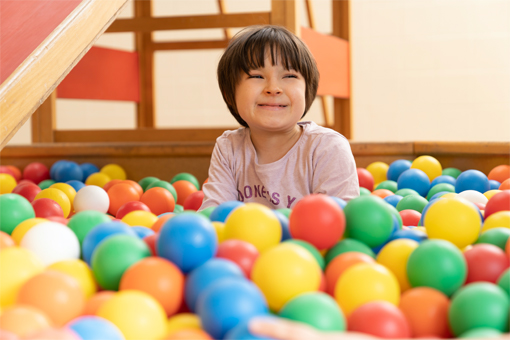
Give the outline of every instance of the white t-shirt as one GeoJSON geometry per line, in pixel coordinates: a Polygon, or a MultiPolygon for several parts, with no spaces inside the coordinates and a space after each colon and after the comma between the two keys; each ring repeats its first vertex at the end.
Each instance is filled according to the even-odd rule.
{"type": "Polygon", "coordinates": [[[338,132],[319,126],[313,122],[298,122],[303,129],[303,133],[295,144],[284,157],[272,163],[259,165],[256,152],[251,140],[249,128],[241,128],[223,133],[217,140],[213,151],[210,165],[208,182],[203,186],[204,200],[200,210],[228,201],[257,202],[274,209],[283,208],[292,208],[302,197],[314,193],[320,193],[341,198],[346,201],[359,196],[359,185],[354,158],[348,140],[338,132]]]}

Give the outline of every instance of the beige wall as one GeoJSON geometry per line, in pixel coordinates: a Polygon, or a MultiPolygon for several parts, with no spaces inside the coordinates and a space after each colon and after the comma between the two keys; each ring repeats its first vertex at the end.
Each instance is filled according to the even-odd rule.
{"type": "MultiPolygon", "coordinates": [[[[353,131],[355,141],[417,141],[432,140],[455,141],[510,141],[510,0],[351,0],[352,92],[353,131]]],[[[155,57],[157,127],[200,127],[237,126],[223,102],[216,83],[215,69],[222,50],[158,52],[155,57]]],[[[135,107],[133,103],[117,102],[62,100],[57,100],[57,129],[92,129],[135,128],[135,107]]],[[[159,0],[154,3],[154,14],[160,16],[218,13],[217,0],[159,0]]],[[[155,32],[154,40],[185,40],[222,39],[223,31],[219,29],[155,32]]],[[[319,32],[331,33],[331,0],[313,0],[319,32]]],[[[229,12],[269,11],[270,0],[226,0],[229,12]]],[[[134,48],[132,34],[105,34],[97,42],[98,46],[130,50],[134,48]]],[[[30,123],[26,123],[9,144],[30,144],[30,123]]],[[[316,100],[306,118],[323,124],[321,107],[316,100]]],[[[301,1],[302,25],[308,26],[304,13],[304,1],[301,1]]],[[[132,17],[132,6],[128,6],[121,17],[132,17]]]]}

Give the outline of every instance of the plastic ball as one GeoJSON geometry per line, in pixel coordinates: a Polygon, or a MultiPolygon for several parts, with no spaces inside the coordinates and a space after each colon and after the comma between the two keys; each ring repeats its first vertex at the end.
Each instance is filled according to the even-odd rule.
{"type": "Polygon", "coordinates": [[[472,338],[476,339],[487,338],[501,338],[503,334],[503,333],[495,329],[486,327],[482,327],[478,328],[475,328],[465,332],[460,335],[459,334],[459,338],[472,338]]]}
{"type": "Polygon", "coordinates": [[[255,262],[259,255],[259,253],[256,247],[249,243],[244,241],[231,239],[233,240],[228,240],[219,244],[217,253],[215,257],[226,259],[231,261],[235,263],[240,267],[244,274],[246,278],[250,278],[253,266],[255,262]]]}
{"type": "Polygon", "coordinates": [[[413,240],[407,239],[396,239],[385,245],[377,255],[377,262],[383,265],[390,270],[394,274],[398,281],[402,292],[403,292],[411,288],[408,278],[407,271],[407,262],[411,253],[418,247],[419,243],[413,240]]]}
{"type": "Polygon", "coordinates": [[[13,231],[16,226],[25,220],[31,218],[35,218],[35,213],[33,208],[29,201],[25,198],[21,196],[16,194],[9,193],[7,194],[0,195],[0,230],[10,235],[13,231]]]}
{"type": "Polygon", "coordinates": [[[426,173],[421,170],[417,169],[409,169],[402,173],[399,177],[397,183],[399,190],[404,188],[411,189],[415,190],[421,196],[425,197],[430,189],[430,181],[426,173]]]}
{"type": "Polygon", "coordinates": [[[188,330],[192,329],[201,330],[201,323],[200,319],[196,314],[188,313],[179,313],[172,316],[168,319],[167,326],[167,334],[169,335],[178,331],[188,329],[188,330]]]}
{"type": "Polygon", "coordinates": [[[180,270],[171,262],[162,258],[154,257],[147,257],[134,264],[126,270],[121,279],[120,284],[120,290],[136,290],[144,292],[152,296],[164,309],[167,316],[175,314],[178,310],[182,302],[184,285],[184,276],[180,270]]]}
{"type": "Polygon", "coordinates": [[[99,172],[99,168],[95,165],[91,163],[83,163],[79,165],[81,169],[83,174],[83,177],[82,181],[85,181],[91,174],[99,172]]]}
{"type": "Polygon", "coordinates": [[[6,233],[1,231],[0,232],[0,251],[5,248],[15,246],[16,244],[12,237],[6,233]]]}
{"type": "Polygon", "coordinates": [[[98,310],[102,305],[103,304],[114,296],[115,296],[117,292],[105,290],[96,293],[92,297],[87,300],[83,311],[82,315],[96,315],[98,310]]]}
{"type": "Polygon", "coordinates": [[[489,180],[485,174],[477,170],[468,170],[461,173],[458,177],[456,181],[455,188],[455,192],[458,193],[462,192],[466,190],[474,190],[483,193],[490,189],[489,180]]]}
{"type": "Polygon", "coordinates": [[[197,310],[201,320],[203,328],[214,338],[222,338],[239,323],[247,321],[255,316],[267,314],[267,306],[264,297],[258,288],[252,283],[244,279],[225,278],[214,283],[207,288],[200,296],[197,303],[197,310]]]}
{"type": "Polygon", "coordinates": [[[7,331],[17,335],[17,336],[24,337],[36,332],[47,329],[52,328],[52,322],[47,315],[37,308],[26,305],[15,305],[4,310],[0,316],[0,328],[2,332],[7,331]]]}
{"type": "Polygon", "coordinates": [[[494,245],[498,247],[504,251],[505,250],[505,246],[510,238],[510,229],[506,228],[498,227],[500,228],[494,228],[483,232],[475,243],[478,244],[490,244],[494,245]]]}
{"type": "Polygon", "coordinates": [[[17,183],[15,179],[12,175],[4,173],[0,173],[0,194],[2,194],[11,193],[17,185],[17,183]]]}
{"type": "Polygon", "coordinates": [[[256,261],[253,267],[251,277],[254,283],[260,288],[267,300],[270,308],[275,311],[279,311],[284,304],[296,296],[303,293],[317,290],[321,280],[321,271],[319,266],[313,256],[301,246],[286,242],[269,249],[261,254],[256,261]]]}
{"type": "Polygon", "coordinates": [[[114,324],[107,320],[103,318],[96,316],[83,316],[78,318],[71,321],[67,326],[78,335],[81,339],[86,340],[102,339],[103,340],[125,340],[124,336],[118,328],[114,324]]]}
{"type": "Polygon", "coordinates": [[[467,274],[467,267],[466,262],[460,250],[451,243],[443,240],[425,240],[412,252],[408,259],[407,266],[408,279],[412,287],[423,286],[434,288],[449,296],[462,286],[465,281],[467,274]]]}
{"type": "Polygon", "coordinates": [[[405,209],[400,211],[399,212],[399,213],[402,219],[404,227],[405,226],[418,226],[421,217],[421,213],[415,210],[409,209],[405,209]]]}
{"type": "Polygon", "coordinates": [[[68,223],[68,227],[74,232],[78,239],[81,246],[84,240],[87,235],[93,228],[102,223],[110,222],[111,220],[106,214],[98,211],[92,210],[88,210],[86,211],[81,211],[77,213],[71,217],[68,223]]]}
{"type": "Polygon", "coordinates": [[[192,311],[196,311],[197,303],[200,294],[212,284],[217,281],[227,278],[237,278],[241,279],[244,278],[244,274],[238,265],[228,260],[212,258],[203,264],[195,269],[187,276],[185,288],[185,300],[187,305],[192,311]]]}
{"type": "Polygon", "coordinates": [[[97,285],[94,278],[92,271],[88,265],[84,261],[77,259],[70,260],[65,260],[53,263],[47,268],[53,270],[69,275],[77,280],[84,295],[87,300],[94,295],[97,291],[97,285]]]}
{"type": "Polygon", "coordinates": [[[78,259],[80,256],[80,244],[75,234],[65,225],[54,222],[44,222],[34,226],[29,230],[26,233],[20,243],[20,246],[33,252],[46,266],[59,261],[71,259],[78,259]]]}
{"type": "Polygon", "coordinates": [[[100,173],[103,173],[109,176],[112,180],[115,179],[126,180],[127,176],[125,171],[120,165],[116,164],[107,164],[100,169],[100,173]]]}
{"type": "Polygon", "coordinates": [[[506,180],[510,178],[510,165],[504,164],[503,165],[499,165],[495,167],[489,172],[488,177],[489,180],[493,180],[497,181],[501,183],[506,180]]]}
{"type": "Polygon", "coordinates": [[[399,195],[400,196],[405,197],[409,195],[419,195],[419,193],[415,190],[408,188],[403,188],[405,189],[400,189],[395,192],[395,195],[399,195]]]}
{"type": "Polygon", "coordinates": [[[85,181],[85,184],[89,186],[97,186],[101,188],[102,188],[108,183],[112,180],[111,179],[107,174],[98,172],[90,175],[88,177],[85,181]]]}
{"type": "Polygon", "coordinates": [[[183,329],[168,335],[169,336],[165,339],[168,340],[212,340],[212,339],[209,335],[209,334],[202,330],[196,329],[183,329]]]}
{"type": "Polygon", "coordinates": [[[109,210],[110,200],[108,194],[100,187],[94,185],[90,185],[83,188],[76,194],[74,201],[74,207],[76,212],[88,210],[93,210],[105,213],[109,210]]]}
{"type": "Polygon", "coordinates": [[[371,195],[371,191],[363,187],[361,187],[359,188],[360,192],[360,196],[364,196],[371,195]]]}
{"type": "Polygon", "coordinates": [[[501,288],[510,296],[510,269],[507,268],[500,276],[497,281],[497,285],[501,288]]]}
{"type": "Polygon", "coordinates": [[[489,180],[489,186],[490,190],[498,190],[501,185],[501,183],[497,181],[493,180],[489,180]]]}
{"type": "Polygon", "coordinates": [[[402,210],[406,210],[409,209],[414,210],[420,213],[421,215],[421,213],[428,202],[424,197],[413,195],[409,195],[400,200],[396,207],[396,208],[400,213],[402,210]]]}
{"type": "Polygon", "coordinates": [[[55,201],[51,199],[47,198],[40,198],[33,201],[32,204],[35,214],[37,218],[44,218],[52,216],[57,216],[64,217],[64,213],[60,205],[55,201]]]}
{"type": "Polygon", "coordinates": [[[36,196],[41,190],[40,187],[35,184],[31,183],[24,183],[22,184],[18,184],[12,191],[12,193],[15,193],[24,197],[30,202],[32,202],[36,196]]]}
{"type": "Polygon", "coordinates": [[[386,189],[375,189],[371,194],[375,196],[377,196],[383,199],[386,197],[390,196],[395,194],[391,191],[386,189]]]}
{"type": "Polygon", "coordinates": [[[147,205],[140,201],[130,201],[121,206],[117,212],[116,219],[121,219],[129,213],[135,211],[140,211],[151,212],[151,211],[147,205]]]}
{"type": "Polygon", "coordinates": [[[23,340],[38,340],[42,339],[61,340],[81,340],[81,338],[73,331],[66,327],[60,328],[52,328],[43,330],[26,336],[23,340]]]}
{"type": "Polygon", "coordinates": [[[157,241],[157,253],[161,256],[173,262],[186,274],[204,263],[215,255],[217,248],[217,237],[214,228],[209,220],[200,214],[191,212],[183,212],[168,220],[161,229],[159,237],[157,241]]]}
{"type": "Polygon", "coordinates": [[[508,332],[509,304],[509,296],[498,286],[491,283],[484,283],[480,282],[467,285],[459,290],[452,298],[449,313],[450,325],[454,335],[457,336],[465,332],[476,328],[487,327],[495,329],[502,332],[508,332]]]}
{"type": "Polygon", "coordinates": [[[212,212],[216,207],[215,206],[212,206],[208,207],[202,210],[198,211],[198,213],[199,213],[206,217],[210,219],[209,217],[212,212]]]}
{"type": "Polygon", "coordinates": [[[23,173],[23,178],[26,179],[33,181],[35,184],[39,184],[42,180],[50,179],[50,173],[48,169],[44,164],[38,162],[34,162],[29,164],[24,168],[23,173]]]}
{"type": "Polygon", "coordinates": [[[403,197],[399,195],[393,194],[395,195],[388,196],[384,198],[384,201],[393,206],[394,207],[395,207],[399,204],[398,203],[403,197]]]}
{"type": "Polygon", "coordinates": [[[447,168],[443,169],[442,174],[443,175],[447,175],[453,177],[455,180],[462,172],[462,171],[456,168],[450,167],[451,168],[447,168]]]}
{"type": "Polygon", "coordinates": [[[338,280],[345,271],[347,269],[355,264],[360,263],[375,263],[374,258],[366,254],[354,251],[350,251],[345,253],[344,253],[337,256],[329,263],[325,270],[326,288],[327,293],[334,297],[334,295],[336,284],[338,280]]]}
{"type": "Polygon", "coordinates": [[[505,190],[495,194],[489,199],[486,204],[484,217],[487,218],[491,215],[497,212],[502,211],[506,211],[510,210],[510,190],[505,190]]]}
{"type": "Polygon", "coordinates": [[[310,254],[314,257],[322,271],[325,269],[325,261],[319,250],[310,243],[299,239],[290,239],[284,242],[287,242],[292,243],[301,246],[311,253],[310,254]]]}
{"type": "Polygon", "coordinates": [[[19,182],[22,178],[22,174],[18,167],[7,165],[8,166],[2,165],[0,165],[0,173],[5,173],[10,175],[14,177],[16,181],[17,182],[19,182]]]}
{"type": "Polygon", "coordinates": [[[15,243],[15,244],[19,245],[26,232],[36,225],[43,222],[47,222],[50,220],[43,218],[30,218],[20,223],[13,231],[11,235],[12,238],[15,243]]]}
{"type": "Polygon", "coordinates": [[[244,203],[237,201],[228,201],[222,203],[216,207],[213,211],[210,216],[211,221],[225,222],[226,219],[231,212],[238,207],[239,207],[245,204],[244,203]]]}
{"type": "Polygon", "coordinates": [[[183,206],[184,210],[191,210],[196,211],[201,207],[204,197],[204,193],[200,190],[199,190],[188,195],[184,202],[183,201],[183,206]]]}
{"type": "Polygon", "coordinates": [[[371,192],[374,188],[374,180],[373,176],[367,169],[363,168],[357,168],[357,173],[359,184],[359,186],[368,190],[371,192]]]}
{"type": "Polygon", "coordinates": [[[377,190],[381,189],[385,189],[390,191],[393,193],[394,193],[398,190],[397,183],[396,181],[390,180],[386,180],[379,183],[375,189],[377,190]]]}
{"type": "Polygon", "coordinates": [[[389,165],[386,176],[388,180],[397,181],[399,176],[405,171],[409,169],[410,169],[412,163],[408,160],[401,159],[393,162],[389,165]]]}
{"type": "Polygon", "coordinates": [[[180,205],[184,205],[184,203],[188,197],[190,195],[198,190],[193,183],[190,182],[185,180],[179,180],[173,183],[172,184],[172,185],[177,193],[177,199],[176,203],[180,205]]]}
{"type": "Polygon", "coordinates": [[[502,190],[510,190],[510,178],[508,179],[507,179],[501,183],[500,187],[497,189],[502,190]]]}
{"type": "Polygon", "coordinates": [[[447,175],[442,175],[435,178],[431,181],[431,188],[438,184],[449,184],[453,186],[455,186],[456,179],[454,177],[447,175]]]}
{"type": "Polygon", "coordinates": [[[172,212],[175,207],[175,200],[172,194],[167,190],[163,188],[159,187],[153,187],[144,192],[139,200],[142,202],[149,208],[152,213],[159,215],[168,212],[172,212]]]}
{"type": "Polygon", "coordinates": [[[149,176],[141,179],[138,183],[142,188],[144,192],[145,192],[148,186],[152,183],[160,180],[160,179],[156,177],[149,176]]]}
{"type": "Polygon", "coordinates": [[[71,202],[65,193],[58,189],[54,188],[47,188],[38,193],[34,199],[35,201],[41,198],[48,198],[54,201],[59,204],[62,209],[63,213],[63,217],[67,218],[71,211],[71,202]]]}
{"type": "Polygon", "coordinates": [[[82,247],[82,255],[84,260],[91,266],[92,260],[92,256],[95,249],[102,241],[111,236],[121,234],[130,236],[137,237],[136,233],[132,229],[131,227],[124,223],[119,221],[109,221],[98,224],[94,227],[88,232],[83,240],[82,247]]]}
{"type": "Polygon", "coordinates": [[[467,277],[465,282],[466,284],[479,281],[485,281],[495,283],[501,275],[510,265],[510,261],[503,250],[496,246],[491,244],[475,244],[474,246],[463,253],[467,264],[467,277]]]}
{"type": "Polygon", "coordinates": [[[151,229],[147,227],[143,226],[132,226],[132,228],[135,232],[137,236],[141,239],[143,239],[148,236],[151,235],[155,234],[155,232],[151,229]]]}
{"type": "Polygon", "coordinates": [[[180,180],[184,180],[189,182],[193,184],[196,188],[198,190],[200,190],[200,184],[197,178],[193,175],[189,173],[179,173],[172,178],[170,182],[172,184],[180,180]]]}
{"type": "Polygon", "coordinates": [[[387,172],[389,168],[389,165],[383,162],[374,162],[370,164],[366,167],[366,170],[370,172],[372,175],[376,184],[380,183],[386,180],[387,180],[387,172]]]}
{"type": "Polygon", "coordinates": [[[131,226],[143,226],[149,228],[153,227],[152,226],[158,219],[156,215],[150,212],[141,210],[136,210],[131,212],[130,212],[123,217],[121,221],[131,226]]]}
{"type": "Polygon", "coordinates": [[[110,204],[108,209],[108,213],[114,216],[116,216],[119,209],[121,207],[125,204],[132,201],[139,201],[140,195],[136,189],[131,185],[127,183],[122,182],[113,185],[107,192],[109,198],[110,204]]]}
{"type": "Polygon", "coordinates": [[[401,338],[409,338],[411,333],[409,325],[407,320],[403,313],[394,305],[386,301],[373,301],[356,308],[348,318],[348,330],[354,332],[358,332],[367,334],[382,338],[394,339],[401,338]]]}
{"type": "Polygon", "coordinates": [[[97,315],[111,322],[120,329],[126,340],[137,340],[141,339],[150,340],[155,340],[162,339],[166,333],[166,317],[165,312],[158,302],[148,294],[140,291],[127,290],[121,291],[104,303],[98,310],[97,315]]]}
{"type": "Polygon", "coordinates": [[[249,321],[245,321],[245,322],[240,323],[229,331],[225,336],[224,339],[227,340],[241,340],[239,339],[248,340],[274,340],[274,339],[263,336],[257,335],[255,335],[248,329],[249,321]]]}
{"type": "Polygon", "coordinates": [[[415,159],[411,164],[411,168],[421,170],[428,175],[430,181],[433,181],[437,177],[442,176],[442,167],[439,161],[435,158],[431,156],[426,155],[420,156],[415,159]]]}
{"type": "Polygon", "coordinates": [[[146,191],[154,187],[159,187],[163,188],[167,190],[171,193],[174,198],[175,201],[177,206],[177,197],[178,197],[176,189],[173,186],[173,185],[166,181],[159,180],[151,183],[145,188],[145,192],[146,191]]]}
{"type": "Polygon", "coordinates": [[[51,179],[47,179],[49,180],[44,180],[39,183],[38,185],[41,189],[42,190],[49,188],[52,185],[56,183],[57,182],[51,179]]]}
{"type": "Polygon", "coordinates": [[[177,216],[173,213],[165,213],[158,216],[158,220],[152,225],[151,229],[157,233],[159,233],[159,232],[166,221],[175,216],[177,216]]]}
{"type": "Polygon", "coordinates": [[[55,171],[53,179],[57,182],[65,182],[73,180],[83,181],[83,172],[80,166],[76,162],[68,161],[59,166],[55,171]]]}
{"type": "Polygon", "coordinates": [[[431,187],[426,197],[430,200],[433,196],[440,192],[450,192],[454,193],[455,192],[455,188],[454,185],[447,183],[439,183],[431,187]]]}
{"type": "Polygon", "coordinates": [[[70,202],[71,206],[71,212],[75,210],[73,204],[76,193],[76,191],[71,185],[64,183],[55,183],[50,186],[50,188],[54,188],[59,190],[63,192],[68,198],[70,202]]]}
{"type": "Polygon", "coordinates": [[[415,228],[406,230],[404,229],[396,231],[390,238],[390,242],[391,240],[402,239],[408,239],[413,240],[419,242],[421,242],[427,239],[428,239],[426,233],[415,228]]]}
{"type": "Polygon", "coordinates": [[[375,255],[371,248],[365,244],[355,239],[345,238],[337,243],[337,244],[328,250],[325,256],[326,264],[327,265],[336,257],[344,253],[353,251],[362,253],[366,254],[375,259],[375,255]]]}
{"type": "Polygon", "coordinates": [[[488,218],[487,217],[483,223],[482,233],[483,232],[484,232],[491,229],[502,227],[510,229],[510,211],[500,211],[490,215],[488,218]]]}
{"type": "Polygon", "coordinates": [[[218,243],[221,243],[225,241],[225,224],[221,222],[211,222],[215,230],[217,237],[218,243]]]}
{"type": "Polygon", "coordinates": [[[295,321],[304,323],[322,331],[344,331],[346,327],[345,319],[342,311],[334,299],[326,294],[318,292],[312,292],[299,295],[288,302],[287,302],[279,312],[279,316],[295,321]]]}
{"type": "Polygon", "coordinates": [[[473,190],[466,190],[460,193],[456,196],[465,199],[475,204],[483,204],[484,206],[487,204],[488,200],[483,194],[477,191],[473,190]]]}
{"type": "Polygon", "coordinates": [[[254,245],[260,253],[271,247],[276,245],[280,242],[282,233],[280,222],[274,213],[269,208],[257,203],[248,203],[234,210],[228,217],[225,223],[225,239],[238,239],[246,241],[254,245]]]}
{"type": "Polygon", "coordinates": [[[400,299],[400,288],[397,279],[393,273],[385,267],[379,264],[373,263],[359,263],[352,266],[345,271],[336,283],[335,292],[334,297],[346,315],[350,315],[353,311],[362,305],[376,300],[380,300],[389,302],[397,306],[400,299]]]}
{"type": "Polygon", "coordinates": [[[449,329],[448,318],[448,311],[450,304],[448,297],[439,291],[428,287],[417,287],[406,291],[402,295],[399,307],[407,319],[410,327],[412,337],[433,338],[450,338],[451,334],[449,329]]]}
{"type": "Polygon", "coordinates": [[[282,232],[281,242],[282,240],[282,242],[286,240],[291,239],[292,237],[290,233],[289,220],[289,218],[279,211],[275,210],[273,210],[273,212],[279,220],[282,232]]]}

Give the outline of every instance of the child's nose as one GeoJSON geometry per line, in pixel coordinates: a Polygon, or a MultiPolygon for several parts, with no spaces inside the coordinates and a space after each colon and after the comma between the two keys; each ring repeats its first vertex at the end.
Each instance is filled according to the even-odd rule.
{"type": "Polygon", "coordinates": [[[277,82],[272,80],[268,82],[268,83],[265,90],[267,95],[276,95],[281,93],[282,92],[281,88],[277,82]]]}

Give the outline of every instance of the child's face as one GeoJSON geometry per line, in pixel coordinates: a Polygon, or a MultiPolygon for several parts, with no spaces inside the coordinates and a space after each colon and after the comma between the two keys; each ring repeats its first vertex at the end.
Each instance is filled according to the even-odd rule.
{"type": "Polygon", "coordinates": [[[236,87],[236,103],[238,111],[241,117],[248,125],[250,129],[269,132],[277,132],[288,131],[296,128],[296,124],[301,118],[305,109],[305,96],[306,84],[303,76],[298,72],[294,70],[285,70],[280,61],[275,65],[272,65],[269,53],[266,56],[264,67],[255,70],[251,70],[248,75],[243,73],[236,87]]]}

